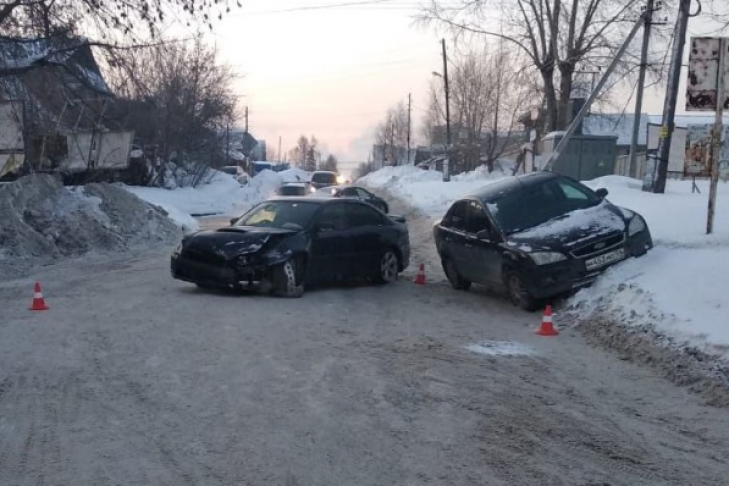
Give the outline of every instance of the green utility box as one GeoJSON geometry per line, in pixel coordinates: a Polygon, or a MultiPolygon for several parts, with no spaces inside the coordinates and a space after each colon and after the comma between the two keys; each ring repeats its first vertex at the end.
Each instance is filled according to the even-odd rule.
{"type": "MultiPolygon", "coordinates": [[[[579,181],[585,181],[608,175],[614,175],[618,136],[586,135],[573,135],[560,157],[548,170],[571,177],[579,181]]],[[[543,145],[542,160],[546,162],[563,137],[564,132],[554,132],[544,136],[543,145]]]]}

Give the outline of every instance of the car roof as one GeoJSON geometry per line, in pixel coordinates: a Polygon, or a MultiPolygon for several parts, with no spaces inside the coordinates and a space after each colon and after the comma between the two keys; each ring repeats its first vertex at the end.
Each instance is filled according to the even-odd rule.
{"type": "Polygon", "coordinates": [[[311,174],[332,174],[337,175],[337,173],[333,171],[315,171],[311,174]]]}
{"type": "Polygon", "coordinates": [[[345,200],[341,199],[326,197],[317,197],[313,195],[306,196],[280,197],[272,197],[262,202],[278,201],[290,203],[295,202],[322,204],[336,203],[341,202],[345,202],[345,200]]]}
{"type": "Polygon", "coordinates": [[[564,177],[560,175],[546,170],[522,175],[508,177],[487,185],[465,196],[463,199],[477,199],[484,203],[490,202],[506,194],[516,191],[523,187],[531,186],[540,184],[546,181],[564,177]]]}

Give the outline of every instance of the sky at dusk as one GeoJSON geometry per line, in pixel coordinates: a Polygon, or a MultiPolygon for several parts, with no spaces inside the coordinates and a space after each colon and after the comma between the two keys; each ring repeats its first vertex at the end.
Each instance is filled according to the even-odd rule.
{"type": "MultiPolygon", "coordinates": [[[[285,0],[274,2],[259,0],[243,0],[243,8],[234,8],[226,18],[214,24],[214,32],[208,35],[209,40],[216,43],[223,61],[231,65],[241,77],[234,86],[241,105],[249,108],[249,130],[256,137],[267,141],[269,159],[276,159],[280,136],[284,153],[291,149],[300,135],[316,135],[326,153],[332,152],[343,162],[341,169],[348,170],[368,157],[374,138],[374,128],[383,118],[388,108],[400,101],[407,103],[408,93],[412,93],[413,134],[417,137],[433,71],[442,71],[440,39],[445,35],[433,28],[415,24],[414,18],[422,4],[416,0],[285,0]]],[[[662,113],[663,89],[651,88],[646,93],[644,112],[662,113]]],[[[689,36],[706,32],[706,25],[692,20],[689,36]]],[[[673,12],[668,12],[670,24],[662,29],[667,31],[673,28],[673,12]]],[[[682,96],[679,100],[679,113],[684,102],[682,96]]]]}

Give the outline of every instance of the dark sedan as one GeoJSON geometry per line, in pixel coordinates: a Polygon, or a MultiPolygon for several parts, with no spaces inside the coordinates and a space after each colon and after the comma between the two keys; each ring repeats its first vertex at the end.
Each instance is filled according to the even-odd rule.
{"type": "Polygon", "coordinates": [[[387,216],[365,203],[348,199],[322,199],[306,197],[273,198],[259,204],[227,227],[212,231],[204,231],[185,236],[171,258],[171,270],[173,278],[197,284],[202,287],[251,287],[278,295],[295,297],[302,295],[305,285],[327,281],[363,278],[383,283],[390,283],[409,265],[410,251],[408,228],[402,221],[387,216]]]}
{"type": "Polygon", "coordinates": [[[565,294],[592,283],[605,268],[632,256],[641,256],[652,247],[652,238],[645,220],[633,211],[615,206],[605,199],[608,190],[600,189],[595,192],[577,181],[549,172],[537,172],[496,182],[454,203],[441,221],[434,226],[435,243],[447,278],[455,289],[468,289],[473,282],[505,289],[514,303],[527,310],[535,310],[549,298],[565,294]]]}
{"type": "Polygon", "coordinates": [[[338,185],[336,186],[331,186],[319,189],[313,193],[314,196],[329,197],[340,197],[356,199],[372,205],[385,213],[389,213],[389,207],[386,201],[361,187],[348,185],[338,185]]]}

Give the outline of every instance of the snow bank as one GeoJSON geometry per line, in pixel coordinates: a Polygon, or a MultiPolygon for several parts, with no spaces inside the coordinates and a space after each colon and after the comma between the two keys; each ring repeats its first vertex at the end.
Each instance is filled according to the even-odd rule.
{"type": "Polygon", "coordinates": [[[117,251],[139,246],[150,247],[171,244],[180,237],[180,232],[162,209],[148,204],[116,185],[102,183],[72,188],[63,187],[59,179],[49,175],[30,175],[10,184],[0,187],[0,245],[3,249],[0,259],[16,264],[35,259],[51,262],[62,257],[79,255],[90,252],[100,252],[117,251]]]}
{"type": "Polygon", "coordinates": [[[507,177],[505,173],[498,171],[489,174],[484,166],[471,172],[454,176],[446,183],[442,181],[443,175],[440,171],[423,170],[413,166],[400,166],[396,167],[387,167],[367,175],[356,182],[373,188],[385,189],[434,219],[442,217],[445,212],[454,200],[497,180],[507,177]]]}
{"type": "Polygon", "coordinates": [[[292,169],[278,173],[270,170],[263,170],[250,180],[246,186],[241,187],[233,176],[219,172],[207,183],[194,188],[188,187],[169,190],[160,188],[129,186],[125,186],[126,190],[151,203],[164,208],[181,227],[188,229],[197,229],[197,224],[192,216],[199,216],[219,214],[226,215],[235,215],[240,214],[255,204],[274,195],[279,187],[287,180],[296,181],[297,176],[308,180],[308,172],[292,169]]]}

